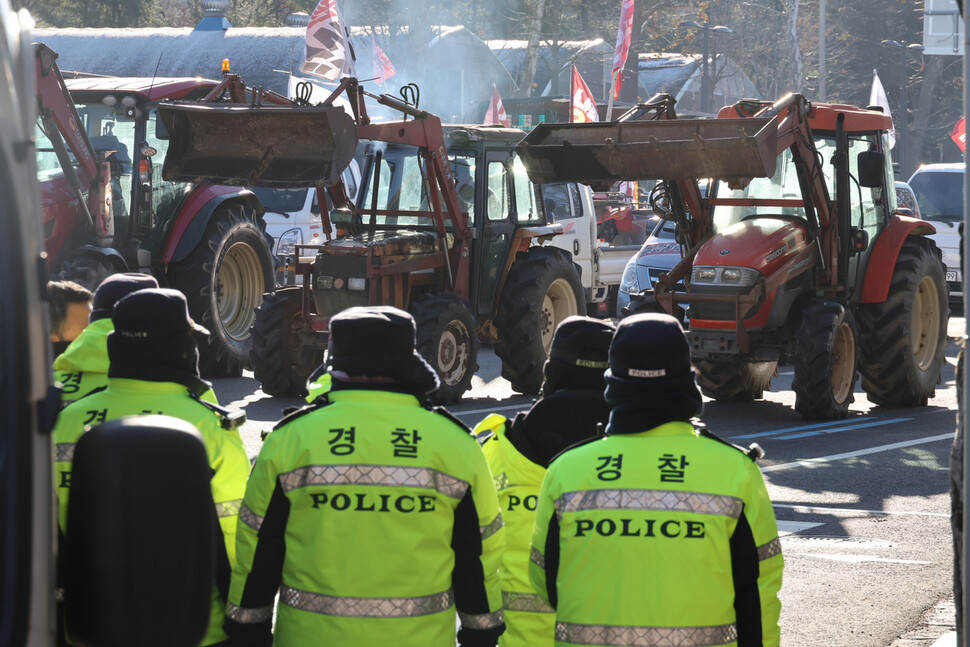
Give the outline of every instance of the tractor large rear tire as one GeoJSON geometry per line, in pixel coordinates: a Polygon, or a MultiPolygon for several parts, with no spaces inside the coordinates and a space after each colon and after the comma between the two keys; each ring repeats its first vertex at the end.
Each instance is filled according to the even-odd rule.
{"type": "Polygon", "coordinates": [[[264,295],[263,302],[256,310],[252,332],[253,346],[250,355],[255,377],[260,383],[263,391],[268,395],[286,397],[301,397],[307,394],[306,383],[308,375],[323,362],[323,348],[303,348],[300,343],[300,331],[306,327],[300,315],[302,287],[289,287],[264,295]]]}
{"type": "Polygon", "coordinates": [[[947,290],[944,273],[938,251],[931,240],[921,237],[910,237],[904,244],[897,259],[887,299],[880,304],[866,304],[860,309],[862,386],[871,402],[878,405],[902,407],[923,406],[934,395],[944,361],[948,313],[947,290]]]}
{"type": "Polygon", "coordinates": [[[822,420],[834,420],[846,417],[850,403],[855,399],[853,393],[857,375],[858,354],[858,338],[856,325],[851,313],[839,302],[817,299],[809,302],[802,315],[802,323],[796,334],[793,388],[796,396],[795,409],[807,419],[822,420]]]}
{"type": "Polygon", "coordinates": [[[436,295],[426,295],[416,300],[412,306],[417,328],[417,351],[428,361],[438,374],[440,381],[440,386],[430,399],[435,404],[451,404],[460,402],[465,392],[471,388],[472,378],[478,369],[477,357],[480,346],[475,318],[465,304],[454,295],[440,294],[436,295]]]}
{"type": "Polygon", "coordinates": [[[561,250],[541,247],[532,249],[513,263],[501,296],[498,314],[495,320],[498,338],[495,350],[502,363],[502,376],[509,381],[515,391],[528,394],[538,393],[543,379],[543,368],[556,327],[567,317],[585,312],[584,294],[578,273],[570,259],[561,250]]]}
{"type": "Polygon", "coordinates": [[[171,283],[185,294],[192,318],[211,332],[206,342],[200,344],[200,371],[204,377],[240,376],[242,369],[248,365],[252,341],[250,330],[255,320],[255,308],[262,302],[262,295],[274,287],[274,263],[269,244],[254,211],[241,203],[224,204],[212,215],[201,242],[180,262],[169,267],[171,283]]]}
{"type": "Polygon", "coordinates": [[[697,375],[697,383],[703,394],[718,401],[727,402],[746,402],[762,398],[764,390],[770,391],[771,379],[776,374],[777,362],[748,362],[737,359],[725,360],[698,360],[694,362],[697,375]]]}

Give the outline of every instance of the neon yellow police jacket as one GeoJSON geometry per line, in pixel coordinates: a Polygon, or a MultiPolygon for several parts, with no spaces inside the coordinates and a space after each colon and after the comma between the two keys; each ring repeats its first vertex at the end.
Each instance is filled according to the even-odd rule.
{"type": "MultiPolygon", "coordinates": [[[[60,412],[54,428],[56,493],[58,498],[58,520],[61,533],[67,533],[67,511],[73,456],[75,444],[86,430],[101,423],[131,415],[148,414],[163,414],[186,420],[197,427],[204,441],[210,466],[214,472],[211,478],[212,493],[223,534],[230,568],[234,563],[237,517],[250,467],[250,463],[238,430],[221,428],[221,416],[190,396],[187,387],[173,382],[158,382],[121,378],[110,378],[107,388],[91,394],[69,405],[60,412]]],[[[214,588],[209,628],[202,645],[209,645],[227,640],[222,628],[226,603],[214,588]]]]}
{"type": "Polygon", "coordinates": [[[317,404],[285,417],[263,443],[250,477],[240,515],[236,567],[232,576],[226,629],[235,644],[291,647],[320,644],[366,647],[455,647],[456,609],[463,629],[501,631],[502,623],[499,563],[504,543],[502,519],[488,466],[473,436],[447,416],[425,409],[413,395],[377,390],[335,390],[317,404]],[[277,590],[279,594],[274,635],[270,634],[277,590]]]}
{"type": "MultiPolygon", "coordinates": [[[[109,360],[107,348],[107,335],[114,330],[113,322],[109,317],[92,321],[53,363],[54,379],[60,384],[62,406],[69,404],[100,388],[106,386],[108,382],[109,360]]],[[[205,401],[218,404],[215,394],[211,388],[199,397],[205,401]]]]}
{"type": "Polygon", "coordinates": [[[473,429],[480,439],[483,450],[492,472],[506,529],[506,545],[501,564],[503,610],[507,627],[499,641],[500,647],[551,647],[554,643],[555,611],[533,588],[529,579],[529,547],[534,525],[537,500],[546,469],[527,458],[506,438],[507,418],[497,414],[490,414],[473,429]]]}
{"type": "Polygon", "coordinates": [[[560,455],[550,466],[540,492],[530,558],[530,577],[535,588],[556,610],[556,645],[621,645],[644,644],[778,646],[783,559],[773,510],[758,466],[743,451],[694,430],[689,423],[671,422],[641,433],[611,435],[574,448],[560,455]]]}

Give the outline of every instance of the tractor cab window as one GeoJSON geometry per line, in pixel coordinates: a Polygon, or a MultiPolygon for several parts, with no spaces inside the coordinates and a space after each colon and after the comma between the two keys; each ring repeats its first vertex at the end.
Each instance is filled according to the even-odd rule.
{"type": "Polygon", "coordinates": [[[487,168],[486,207],[486,216],[489,221],[498,221],[505,220],[509,211],[509,185],[507,169],[503,162],[494,161],[489,163],[487,168]]]}
{"type": "MultiPolygon", "coordinates": [[[[36,159],[38,179],[42,182],[53,180],[57,176],[63,176],[63,172],[53,146],[39,120],[35,129],[36,155],[36,159]]],[[[77,165],[73,155],[68,148],[68,154],[72,162],[77,165]]]]}
{"type": "MultiPolygon", "coordinates": [[[[372,216],[376,225],[381,228],[408,227],[434,227],[434,219],[431,214],[433,204],[429,196],[429,182],[424,161],[419,157],[417,147],[388,146],[379,158],[375,152],[368,153],[373,163],[361,188],[358,203],[364,223],[369,223],[372,216]]],[[[456,172],[456,180],[460,179],[457,170],[462,170],[462,174],[469,172],[474,177],[475,157],[455,155],[451,161],[452,170],[456,172]]],[[[468,202],[460,198],[463,187],[459,186],[460,206],[467,206],[468,202]]],[[[445,221],[446,228],[452,226],[446,214],[445,221]]],[[[447,211],[447,205],[441,200],[442,211],[447,211]]],[[[474,200],[474,190],[472,185],[471,199],[474,200]]],[[[464,188],[464,196],[468,197],[468,191],[464,188]]]]}
{"type": "Polygon", "coordinates": [[[136,149],[135,132],[136,121],[125,114],[125,108],[120,105],[109,106],[99,102],[85,103],[77,102],[77,109],[95,152],[106,154],[106,159],[109,163],[112,177],[112,197],[115,219],[127,217],[132,187],[133,160],[132,153],[136,149]]]}
{"type": "Polygon", "coordinates": [[[451,154],[450,159],[451,170],[454,177],[460,210],[468,214],[468,227],[472,228],[475,224],[475,185],[476,157],[472,154],[451,154]]]}
{"type": "MultiPolygon", "coordinates": [[[[870,236],[874,236],[879,223],[895,204],[895,194],[893,189],[887,193],[883,187],[870,188],[861,186],[858,182],[858,154],[871,150],[875,141],[868,136],[854,136],[849,138],[849,148],[848,152],[850,177],[849,184],[851,211],[850,219],[852,224],[869,230],[870,236]]],[[[824,137],[816,139],[816,145],[824,165],[825,178],[830,197],[835,199],[835,173],[831,163],[835,150],[835,137],[824,137]]],[[[891,180],[886,186],[894,187],[891,180]]]]}
{"type": "MultiPolygon", "coordinates": [[[[794,163],[790,149],[786,149],[778,158],[774,175],[769,178],[755,178],[743,189],[731,190],[724,181],[718,183],[716,198],[767,200],[776,199],[787,199],[802,200],[802,195],[794,163]]],[[[738,206],[718,205],[714,207],[713,222],[715,231],[722,231],[746,218],[780,216],[805,218],[804,207],[790,206],[785,207],[760,205],[738,206]]]]}
{"type": "Polygon", "coordinates": [[[159,120],[157,110],[153,105],[149,114],[147,128],[146,140],[149,147],[153,148],[158,152],[148,160],[152,169],[152,177],[153,189],[152,194],[153,214],[165,214],[174,213],[175,205],[188,185],[187,183],[166,181],[162,179],[162,169],[169,146],[169,139],[158,138],[156,125],[159,120]]]}
{"type": "Polygon", "coordinates": [[[530,180],[521,159],[516,156],[513,163],[513,173],[515,188],[515,203],[516,223],[525,225],[540,224],[542,220],[536,205],[536,187],[530,180]]]}

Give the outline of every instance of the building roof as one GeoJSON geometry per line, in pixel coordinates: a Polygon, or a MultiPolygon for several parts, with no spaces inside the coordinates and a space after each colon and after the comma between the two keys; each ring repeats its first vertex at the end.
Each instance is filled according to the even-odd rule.
{"type": "MultiPolygon", "coordinates": [[[[233,72],[238,73],[248,85],[287,94],[289,76],[306,77],[298,68],[304,59],[305,27],[230,28],[206,31],[188,28],[71,29],[36,29],[34,38],[49,45],[59,55],[58,64],[62,70],[125,77],[188,77],[221,78],[221,61],[228,57],[233,72]]],[[[417,57],[405,35],[388,40],[381,28],[352,29],[351,42],[357,57],[357,74],[369,91],[395,93],[405,84],[416,83],[420,90],[421,107],[449,119],[477,121],[480,117],[477,106],[480,99],[490,96],[493,82],[503,94],[511,94],[512,80],[505,68],[480,39],[462,26],[432,28],[432,38],[417,57]],[[373,76],[372,36],[376,31],[380,45],[398,72],[382,86],[368,80],[373,76]]]]}

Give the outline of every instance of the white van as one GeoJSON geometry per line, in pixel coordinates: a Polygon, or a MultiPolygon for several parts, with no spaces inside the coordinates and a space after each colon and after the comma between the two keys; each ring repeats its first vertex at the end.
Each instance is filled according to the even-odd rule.
{"type": "MultiPolygon", "coordinates": [[[[274,239],[272,251],[276,260],[276,280],[279,285],[296,285],[302,283],[302,278],[295,273],[295,246],[299,244],[308,245],[321,244],[327,240],[323,230],[317,190],[312,188],[284,189],[252,188],[265,210],[263,219],[266,224],[266,233],[274,239]]],[[[360,178],[358,162],[354,159],[342,176],[348,195],[353,199],[356,194],[360,178]]]]}
{"type": "Polygon", "coordinates": [[[938,232],[931,237],[942,251],[944,264],[946,268],[946,279],[951,296],[962,296],[961,254],[962,250],[960,228],[963,221],[964,205],[964,185],[965,163],[936,163],[921,165],[908,180],[916,197],[922,218],[931,222],[938,232]]]}

